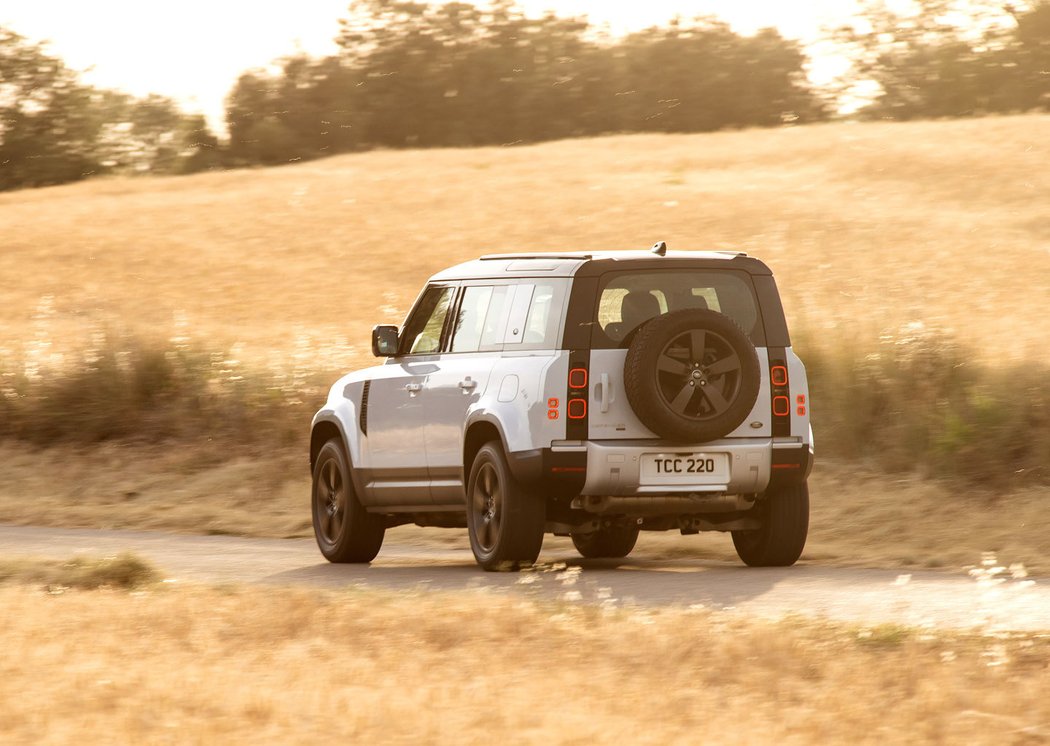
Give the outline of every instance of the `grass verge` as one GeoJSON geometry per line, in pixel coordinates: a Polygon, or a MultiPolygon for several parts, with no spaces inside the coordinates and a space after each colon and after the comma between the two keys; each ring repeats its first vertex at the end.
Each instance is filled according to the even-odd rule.
{"type": "MultiPolygon", "coordinates": [[[[234,455],[206,446],[133,446],[110,443],[92,447],[57,447],[41,450],[22,444],[0,444],[0,522],[42,526],[153,530],[284,538],[312,536],[309,506],[310,478],[302,451],[246,451],[234,455]]],[[[1045,527],[1046,488],[1037,485],[996,493],[908,475],[894,475],[848,463],[822,458],[810,480],[812,507],[810,536],[802,561],[854,566],[933,568],[962,571],[986,550],[996,552],[1006,563],[1023,562],[1034,574],[1050,575],[1050,536],[1045,527]]],[[[708,559],[737,563],[729,536],[715,533],[684,537],[675,532],[643,532],[632,556],[643,559],[708,559]]],[[[387,544],[456,549],[469,553],[466,530],[404,527],[390,530],[387,544]]],[[[545,556],[576,557],[570,540],[549,536],[544,541],[545,556]]]]}
{"type": "Polygon", "coordinates": [[[7,652],[0,660],[0,739],[7,743],[279,742],[306,743],[335,739],[357,742],[586,743],[626,740],[636,743],[744,742],[811,743],[962,742],[977,744],[1036,742],[1050,737],[1050,641],[1041,635],[987,637],[884,626],[868,629],[797,620],[767,621],[697,610],[620,608],[613,598],[600,607],[481,593],[328,592],[232,587],[222,589],[165,587],[138,593],[76,592],[52,595],[25,588],[0,588],[0,643],[7,652]]]}

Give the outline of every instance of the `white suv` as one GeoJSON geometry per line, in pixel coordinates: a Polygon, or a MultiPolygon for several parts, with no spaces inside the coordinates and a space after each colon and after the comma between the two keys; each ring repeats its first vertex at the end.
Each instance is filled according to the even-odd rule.
{"type": "Polygon", "coordinates": [[[372,351],[385,363],[346,375],[332,387],[325,406],[314,416],[310,453],[313,481],[313,522],[320,551],[331,562],[368,562],[378,554],[387,528],[407,523],[441,527],[467,527],[474,556],[484,569],[513,568],[536,561],[545,532],[569,536],[584,557],[624,557],[633,549],[640,530],[729,531],[741,560],[752,566],[791,565],[799,558],[807,537],[809,507],[807,483],[813,455],[806,370],[791,348],[786,321],[772,273],[761,261],[736,252],[668,252],[662,242],[651,251],[487,256],[440,272],[427,283],[402,327],[376,326],[372,351]]]}

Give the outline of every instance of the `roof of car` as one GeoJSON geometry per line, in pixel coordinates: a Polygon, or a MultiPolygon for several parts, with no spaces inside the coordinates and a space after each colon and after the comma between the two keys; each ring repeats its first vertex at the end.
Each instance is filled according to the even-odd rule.
{"type": "Polygon", "coordinates": [[[617,251],[573,252],[545,252],[487,255],[443,270],[432,277],[430,281],[443,281],[486,278],[541,277],[571,277],[583,274],[598,274],[620,268],[617,264],[630,262],[640,269],[725,268],[741,269],[754,274],[771,274],[764,263],[741,252],[731,251],[668,251],[662,256],[647,250],[624,250],[617,251]]]}

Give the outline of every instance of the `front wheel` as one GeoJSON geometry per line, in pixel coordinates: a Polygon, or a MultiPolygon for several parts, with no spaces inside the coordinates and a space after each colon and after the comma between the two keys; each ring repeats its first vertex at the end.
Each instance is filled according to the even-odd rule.
{"type": "Polygon", "coordinates": [[[320,551],[327,560],[334,563],[369,563],[378,554],[385,535],[385,527],[380,516],[367,513],[358,499],[351,479],[349,465],[340,440],[333,438],[324,444],[317,457],[313,471],[312,508],[315,535],[320,551]]]}
{"type": "Polygon", "coordinates": [[[622,558],[627,556],[634,548],[639,535],[638,525],[622,525],[606,527],[590,533],[573,533],[571,537],[574,545],[583,558],[622,558]]]}
{"type": "Polygon", "coordinates": [[[471,548],[479,565],[486,570],[510,570],[535,562],[542,546],[545,523],[545,505],[541,497],[514,478],[500,444],[494,441],[484,445],[476,454],[470,473],[467,489],[467,522],[471,548]]]}
{"type": "Polygon", "coordinates": [[[806,543],[809,521],[809,496],[807,483],[768,491],[753,510],[760,521],[760,528],[753,530],[732,531],[733,542],[738,555],[743,562],[752,567],[791,566],[798,560],[806,543]]]}

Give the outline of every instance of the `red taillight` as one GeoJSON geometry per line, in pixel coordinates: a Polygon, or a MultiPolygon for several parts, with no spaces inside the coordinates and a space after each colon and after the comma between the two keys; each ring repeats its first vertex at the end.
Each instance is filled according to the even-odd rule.
{"type": "Polygon", "coordinates": [[[566,423],[566,438],[571,439],[586,440],[589,434],[588,420],[589,380],[589,352],[580,350],[570,351],[564,412],[566,423]]]}
{"type": "Polygon", "coordinates": [[[791,423],[790,418],[792,410],[791,394],[789,386],[789,376],[787,362],[782,353],[771,356],[769,364],[771,391],[771,408],[773,424],[773,436],[780,437],[790,435],[791,429],[791,423]]]}

